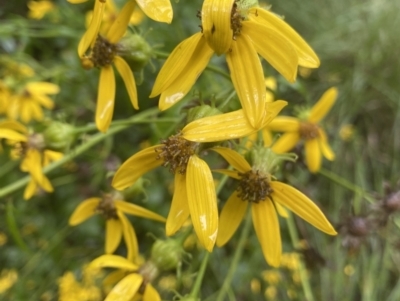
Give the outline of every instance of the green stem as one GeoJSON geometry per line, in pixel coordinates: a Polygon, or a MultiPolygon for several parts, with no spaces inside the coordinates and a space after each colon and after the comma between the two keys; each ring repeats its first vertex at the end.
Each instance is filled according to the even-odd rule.
{"type": "Polygon", "coordinates": [[[193,298],[195,300],[197,300],[200,290],[203,279],[208,262],[210,255],[210,253],[206,251],[205,253],[206,253],[203,259],[201,264],[200,269],[197,275],[196,280],[192,289],[189,296],[193,298]]]}
{"type": "Polygon", "coordinates": [[[319,173],[329,179],[343,187],[348,189],[360,195],[365,198],[368,202],[372,203],[376,203],[373,197],[362,189],[362,188],[357,186],[343,178],[336,174],[328,170],[321,168],[319,171],[319,173]]]}
{"type": "MultiPolygon", "coordinates": [[[[312,293],[311,287],[307,273],[304,263],[302,259],[299,259],[299,273],[303,290],[307,301],[314,301],[314,297],[312,293]]],[[[286,219],[289,231],[289,232],[293,247],[296,248],[299,246],[299,238],[296,227],[295,226],[293,216],[290,212],[288,212],[288,216],[286,219]]]]}
{"type": "MultiPolygon", "coordinates": [[[[90,140],[79,146],[59,160],[54,162],[43,169],[43,173],[46,174],[63,165],[69,161],[83,153],[89,149],[96,144],[100,142],[106,138],[115,134],[129,127],[133,123],[129,123],[129,124],[112,127],[105,133],[98,133],[92,136],[90,140]]],[[[1,189],[0,190],[0,199],[7,195],[23,187],[29,182],[31,178],[30,176],[27,176],[1,189]]],[[[144,120],[156,112],[158,112],[158,108],[153,108],[138,114],[131,118],[132,121],[137,121],[144,120]]]]}
{"type": "Polygon", "coordinates": [[[247,213],[245,220],[245,223],[242,229],[237,247],[236,248],[232,261],[227,274],[225,278],[221,288],[215,301],[223,301],[225,297],[228,292],[233,278],[244,249],[249,233],[251,226],[251,222],[250,209],[247,213]]]}
{"type": "Polygon", "coordinates": [[[6,207],[6,218],[8,229],[14,241],[19,247],[22,250],[28,253],[30,253],[29,249],[23,240],[17,225],[14,214],[14,209],[13,205],[11,201],[8,201],[6,207]]]}

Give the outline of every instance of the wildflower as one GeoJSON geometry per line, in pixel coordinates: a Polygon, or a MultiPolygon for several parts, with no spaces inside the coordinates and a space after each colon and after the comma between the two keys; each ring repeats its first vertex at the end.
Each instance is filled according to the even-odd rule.
{"type": "Polygon", "coordinates": [[[55,9],[55,6],[53,2],[44,0],[40,0],[42,1],[28,1],[27,5],[29,9],[28,16],[28,18],[34,19],[38,19],[39,20],[43,18],[45,14],[49,13],[55,9]]]}
{"type": "MultiPolygon", "coordinates": [[[[125,189],[134,183],[145,173],[159,166],[169,166],[170,170],[174,175],[175,190],[166,224],[166,235],[170,236],[177,232],[190,215],[196,233],[202,245],[210,252],[213,248],[217,233],[218,217],[214,184],[210,170],[206,163],[197,155],[201,148],[200,142],[212,142],[243,137],[255,131],[249,124],[242,110],[238,110],[230,113],[206,117],[195,120],[184,127],[180,134],[164,139],[161,144],[149,147],[137,153],[124,162],[115,175],[112,183],[113,187],[119,190],[125,189]]],[[[277,101],[270,104],[265,111],[264,125],[269,123],[287,103],[283,101],[277,101]]]]}
{"type": "Polygon", "coordinates": [[[118,55],[118,46],[117,42],[121,39],[125,32],[131,15],[135,6],[135,2],[129,1],[123,8],[117,18],[108,31],[105,37],[98,35],[89,56],[82,59],[85,68],[89,69],[95,66],[101,68],[98,92],[98,96],[96,112],[96,124],[99,130],[103,132],[107,131],[112,119],[115,99],[115,79],[112,64],[116,67],[124,82],[134,109],[139,109],[135,81],[133,74],[129,66],[122,57],[118,55]]]}
{"type": "Polygon", "coordinates": [[[106,297],[105,301],[119,300],[120,301],[130,301],[132,298],[142,296],[142,301],[161,301],[161,298],[156,290],[151,283],[158,275],[159,273],[157,266],[150,261],[148,261],[139,267],[139,266],[131,261],[120,256],[112,255],[102,255],[91,262],[90,266],[94,268],[101,268],[108,267],[121,269],[113,273],[112,273],[104,280],[104,284],[108,284],[118,282],[106,297]]]}
{"type": "Polygon", "coordinates": [[[333,161],[335,156],[328,143],[325,131],[319,126],[319,122],[322,120],[332,107],[336,100],[338,91],[334,86],[326,91],[312,109],[303,113],[299,118],[284,116],[280,116],[274,119],[268,126],[272,131],[281,131],[285,132],[276,142],[272,147],[273,151],[277,153],[284,153],[290,150],[301,140],[305,140],[305,147],[306,163],[309,170],[314,173],[320,169],[321,163],[321,154],[327,159],[333,161]]]}
{"type": "Polygon", "coordinates": [[[18,278],[18,274],[16,270],[14,269],[9,270],[5,269],[1,271],[0,276],[0,295],[7,291],[10,288],[14,285],[18,278]]]}
{"type": "Polygon", "coordinates": [[[236,152],[230,149],[221,147],[212,148],[227,160],[236,170],[220,171],[234,178],[239,180],[238,189],[229,198],[221,212],[219,224],[219,231],[217,239],[217,246],[223,246],[232,236],[238,227],[246,212],[248,203],[251,203],[251,209],[254,228],[262,249],[265,258],[270,265],[275,266],[279,266],[281,257],[281,243],[278,219],[275,210],[275,204],[279,204],[295,213],[320,230],[331,235],[336,235],[337,233],[317,206],[305,195],[291,186],[275,180],[270,172],[279,157],[276,158],[274,154],[268,149],[261,148],[255,150],[254,161],[252,166],[240,155],[236,152]]]}
{"type": "Polygon", "coordinates": [[[108,255],[114,252],[120,243],[122,236],[124,237],[128,252],[128,258],[132,260],[138,255],[138,245],[136,235],[134,229],[125,214],[133,215],[155,220],[161,222],[165,222],[165,218],[148,210],[134,204],[129,203],[122,200],[122,196],[118,194],[104,194],[102,198],[90,198],[82,202],[74,211],[69,220],[69,225],[74,226],[79,224],[96,214],[101,214],[106,220],[106,228],[105,251],[108,255]]]}
{"type": "Polygon", "coordinates": [[[319,60],[313,51],[301,37],[286,23],[272,13],[254,5],[248,8],[244,1],[224,0],[204,0],[201,14],[202,32],[197,33],[180,43],[173,51],[158,74],[150,98],[161,94],[159,104],[160,110],[166,110],[184,97],[189,91],[198,77],[207,65],[214,52],[218,55],[225,54],[231,75],[232,81],[249,122],[254,128],[259,129],[262,123],[266,94],[262,67],[258,54],[264,58],[287,79],[291,82],[295,81],[298,65],[306,65],[314,68],[319,66],[319,60]]]}

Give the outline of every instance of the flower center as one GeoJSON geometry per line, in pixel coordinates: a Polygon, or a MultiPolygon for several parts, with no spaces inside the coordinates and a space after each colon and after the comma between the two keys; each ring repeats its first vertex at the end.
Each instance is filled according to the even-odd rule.
{"type": "Polygon", "coordinates": [[[181,174],[185,174],[188,162],[191,156],[195,154],[196,149],[199,144],[194,142],[189,141],[185,139],[180,135],[176,135],[168,138],[169,139],[162,140],[162,146],[156,148],[157,155],[157,159],[161,159],[164,160],[163,166],[169,166],[169,170],[173,173],[179,172],[181,174]]]}
{"type": "Polygon", "coordinates": [[[309,122],[301,122],[299,131],[301,138],[305,139],[306,140],[311,140],[319,137],[319,129],[317,125],[309,122]]]}
{"type": "Polygon", "coordinates": [[[111,43],[106,39],[100,35],[98,35],[98,36],[93,47],[90,57],[90,59],[96,67],[105,67],[111,65],[113,61],[117,51],[117,45],[111,43]]]}
{"type": "Polygon", "coordinates": [[[245,173],[238,173],[241,177],[238,188],[237,189],[238,193],[238,197],[245,201],[257,203],[263,201],[267,198],[271,198],[271,194],[274,192],[269,183],[269,178],[258,171],[251,170],[245,173]]]}
{"type": "Polygon", "coordinates": [[[105,219],[118,219],[114,202],[114,197],[110,194],[104,194],[99,204],[96,209],[96,211],[103,215],[105,219]]]}

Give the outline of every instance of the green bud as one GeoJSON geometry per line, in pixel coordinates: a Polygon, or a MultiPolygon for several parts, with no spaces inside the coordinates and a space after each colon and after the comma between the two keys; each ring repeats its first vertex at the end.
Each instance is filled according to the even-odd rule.
{"type": "Polygon", "coordinates": [[[118,44],[117,54],[125,59],[130,66],[133,71],[139,71],[143,69],[143,68],[148,62],[152,56],[152,49],[143,37],[137,34],[128,34],[122,38],[118,44]]]}
{"type": "Polygon", "coordinates": [[[217,115],[222,114],[217,108],[209,106],[210,105],[201,105],[192,108],[188,110],[187,119],[187,123],[189,123],[195,120],[205,117],[217,115]]]}
{"type": "Polygon", "coordinates": [[[63,151],[70,146],[73,142],[75,138],[74,127],[68,124],[56,121],[52,121],[43,133],[45,142],[47,148],[52,149],[58,151],[63,151]]]}
{"type": "Polygon", "coordinates": [[[160,270],[165,271],[170,270],[176,268],[179,263],[184,252],[180,241],[175,239],[167,239],[165,240],[156,240],[152,247],[151,254],[151,260],[160,270]]]}

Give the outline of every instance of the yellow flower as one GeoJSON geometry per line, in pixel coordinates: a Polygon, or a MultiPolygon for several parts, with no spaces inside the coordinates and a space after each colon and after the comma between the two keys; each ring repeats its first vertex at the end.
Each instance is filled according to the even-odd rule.
{"type": "MultiPolygon", "coordinates": [[[[249,124],[242,109],[229,113],[198,119],[186,125],[178,135],[170,137],[159,144],[140,151],[124,162],[115,175],[112,183],[113,187],[119,190],[125,189],[134,183],[145,173],[161,165],[168,166],[175,176],[175,185],[174,194],[166,224],[166,234],[170,236],[177,232],[190,215],[196,233],[202,245],[209,251],[213,249],[217,233],[218,216],[214,183],[209,167],[197,154],[199,147],[199,142],[212,142],[240,138],[252,133],[256,130],[249,124]]],[[[277,101],[267,105],[265,109],[264,127],[268,124],[280,111],[288,103],[284,101],[277,101]]]]}
{"type": "Polygon", "coordinates": [[[25,85],[23,90],[19,93],[12,96],[9,101],[7,112],[8,117],[11,119],[16,119],[20,118],[24,123],[28,123],[33,119],[39,121],[43,120],[43,114],[42,107],[49,109],[53,109],[54,103],[52,99],[48,95],[58,94],[60,90],[58,85],[46,82],[30,82],[25,85]]]}
{"type": "Polygon", "coordinates": [[[259,130],[263,120],[266,95],[263,72],[258,53],[264,58],[287,79],[291,82],[295,80],[298,66],[319,67],[319,62],[318,58],[310,47],[293,29],[277,16],[270,12],[258,7],[247,8],[242,4],[233,0],[204,0],[201,14],[202,24],[202,32],[194,35],[180,43],[171,54],[158,74],[150,98],[161,94],[158,107],[162,110],[166,110],[184,97],[189,91],[198,77],[205,68],[214,52],[218,55],[225,54],[232,80],[242,106],[251,125],[259,130]]]}
{"type": "Polygon", "coordinates": [[[7,291],[10,288],[14,285],[18,278],[18,274],[16,270],[14,269],[9,270],[5,269],[1,271],[0,276],[0,295],[7,291]]]}
{"type": "Polygon", "coordinates": [[[42,1],[28,1],[27,5],[29,9],[28,16],[28,18],[34,19],[38,19],[38,20],[43,18],[45,14],[54,10],[55,6],[53,2],[44,0],[40,0],[42,1]]]}
{"type": "Polygon", "coordinates": [[[318,124],[325,116],[329,111],[335,102],[338,94],[337,88],[333,87],[326,91],[310,111],[306,112],[305,116],[301,116],[301,118],[297,118],[285,116],[280,116],[274,119],[268,126],[272,131],[280,131],[285,132],[276,142],[272,147],[272,150],[277,153],[284,153],[291,150],[300,140],[305,140],[305,147],[306,163],[309,170],[314,173],[320,169],[321,163],[321,154],[327,159],[332,161],[335,157],[334,153],[330,147],[327,140],[327,136],[325,132],[318,124]]]}
{"type": "Polygon", "coordinates": [[[134,260],[138,254],[138,243],[134,229],[125,214],[133,215],[155,220],[161,222],[165,222],[165,218],[159,215],[141,207],[121,200],[122,196],[109,194],[105,194],[102,198],[96,198],[98,197],[88,199],[79,204],[69,219],[69,225],[74,226],[79,224],[96,214],[102,214],[106,221],[106,229],[105,252],[109,254],[113,253],[119,245],[123,235],[127,247],[128,253],[127,257],[131,260],[134,260]]]}
{"type": "Polygon", "coordinates": [[[1,81],[0,82],[0,114],[4,114],[7,112],[9,103],[10,103],[11,92],[7,86],[1,81]]]}
{"type": "Polygon", "coordinates": [[[90,264],[91,267],[98,268],[111,267],[121,269],[112,273],[104,280],[104,284],[108,284],[118,282],[109,293],[104,301],[130,301],[134,298],[139,298],[141,295],[143,301],[161,301],[161,297],[151,283],[158,274],[158,270],[156,266],[150,262],[146,262],[140,267],[131,261],[120,256],[112,255],[103,255],[94,260],[90,264]]]}
{"type": "MultiPolygon", "coordinates": [[[[137,4],[148,17],[156,21],[160,22],[171,23],[173,15],[172,7],[170,1],[171,0],[145,0],[147,1],[139,0],[128,0],[129,2],[125,5],[132,6],[132,9],[130,13],[126,18],[130,19],[134,9],[137,4]]],[[[83,56],[89,47],[95,40],[98,34],[103,16],[104,9],[106,4],[106,0],[95,0],[95,4],[93,12],[93,17],[87,30],[83,36],[78,46],[78,52],[79,58],[83,56]]],[[[79,3],[86,2],[86,0],[68,0],[69,2],[74,3],[79,3]]]]}
{"type": "Polygon", "coordinates": [[[252,166],[240,155],[236,152],[230,149],[221,147],[212,148],[227,160],[236,170],[222,170],[222,172],[234,178],[239,180],[238,189],[229,198],[223,208],[220,216],[218,237],[216,242],[217,246],[223,246],[232,236],[238,227],[246,212],[249,203],[251,203],[251,210],[254,228],[262,249],[266,261],[272,266],[279,266],[281,258],[281,244],[279,224],[275,208],[275,204],[279,204],[295,213],[318,229],[330,235],[336,235],[337,233],[321,211],[309,198],[299,191],[292,187],[279,181],[273,180],[273,176],[268,171],[270,162],[262,160],[261,164],[254,164],[252,166]]]}
{"type": "Polygon", "coordinates": [[[135,6],[135,1],[129,1],[122,9],[120,13],[108,31],[106,37],[98,36],[92,48],[91,53],[88,57],[82,58],[82,62],[88,69],[95,66],[101,68],[98,91],[98,96],[95,121],[98,128],[101,132],[106,132],[111,122],[114,108],[116,86],[115,88],[115,79],[112,64],[116,67],[124,82],[134,109],[139,109],[137,95],[135,80],[132,72],[129,66],[123,58],[118,55],[118,42],[122,37],[126,31],[129,20],[135,6]]]}

